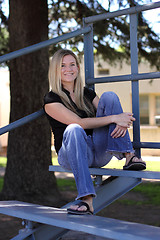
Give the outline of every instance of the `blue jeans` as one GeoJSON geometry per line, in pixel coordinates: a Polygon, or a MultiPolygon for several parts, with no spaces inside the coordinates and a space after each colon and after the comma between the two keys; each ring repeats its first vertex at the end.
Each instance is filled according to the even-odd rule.
{"type": "MultiPolygon", "coordinates": [[[[77,200],[85,196],[90,195],[96,196],[95,190],[93,184],[89,171],[89,167],[101,167],[105,165],[115,156],[120,160],[124,157],[124,153],[129,152],[134,152],[130,139],[128,130],[124,137],[114,138],[110,136],[112,132],[116,126],[116,124],[111,124],[104,127],[98,128],[93,130],[93,136],[87,136],[83,128],[77,124],[71,124],[67,126],[67,127],[63,135],[63,139],[62,146],[58,154],[58,161],[61,166],[72,171],[74,175],[78,193],[77,200]]],[[[119,114],[123,112],[118,96],[112,92],[104,92],[99,101],[96,117],[101,117],[111,115],[115,115],[119,114]]]]}

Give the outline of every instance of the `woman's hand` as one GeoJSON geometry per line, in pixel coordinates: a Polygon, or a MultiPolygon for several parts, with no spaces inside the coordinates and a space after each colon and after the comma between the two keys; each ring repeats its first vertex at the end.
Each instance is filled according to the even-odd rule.
{"type": "Polygon", "coordinates": [[[111,135],[113,138],[124,137],[126,133],[127,129],[128,128],[130,127],[133,121],[135,121],[135,118],[134,118],[132,113],[121,113],[123,114],[116,115],[116,118],[115,123],[117,124],[115,128],[112,132],[111,135]]]}
{"type": "Polygon", "coordinates": [[[127,129],[126,127],[121,127],[123,126],[116,125],[116,127],[112,132],[111,134],[112,138],[124,137],[126,133],[127,129]]]}
{"type": "Polygon", "coordinates": [[[115,115],[115,119],[114,121],[117,125],[122,127],[129,128],[131,126],[132,122],[136,120],[133,116],[133,115],[134,114],[125,112],[117,115],[115,115]]]}

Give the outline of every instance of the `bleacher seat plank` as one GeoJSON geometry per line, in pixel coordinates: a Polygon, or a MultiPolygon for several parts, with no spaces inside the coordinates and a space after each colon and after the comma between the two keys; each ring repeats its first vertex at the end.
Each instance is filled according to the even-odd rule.
{"type": "Polygon", "coordinates": [[[107,218],[96,216],[95,215],[79,216],[67,214],[66,209],[55,208],[28,203],[16,201],[0,201],[0,213],[11,216],[24,219],[31,221],[59,227],[72,230],[86,232],[90,234],[112,239],[119,240],[150,240],[160,240],[160,228],[147,225],[140,224],[107,218]]]}
{"type": "MultiPolygon", "coordinates": [[[[114,176],[131,177],[137,178],[152,179],[160,179],[160,172],[152,171],[130,171],[118,169],[114,169],[100,168],[89,168],[91,176],[92,175],[101,175],[114,176]]],[[[63,167],[56,165],[50,165],[49,167],[49,171],[62,172],[67,172],[72,173],[72,171],[70,170],[64,169],[63,167]]]]}

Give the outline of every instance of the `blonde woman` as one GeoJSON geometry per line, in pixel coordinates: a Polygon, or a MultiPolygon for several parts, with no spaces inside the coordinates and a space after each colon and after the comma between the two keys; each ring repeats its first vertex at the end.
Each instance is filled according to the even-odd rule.
{"type": "Polygon", "coordinates": [[[132,113],[123,113],[123,111],[119,100],[116,94],[112,92],[106,92],[99,98],[93,90],[84,87],[80,75],[80,66],[77,57],[71,50],[61,49],[54,54],[50,63],[49,72],[49,79],[52,90],[44,96],[44,108],[54,134],[56,151],[58,155],[58,160],[60,165],[67,169],[71,169],[74,175],[78,193],[77,199],[81,200],[79,204],[73,205],[68,209],[68,213],[75,214],[93,214],[94,211],[92,201],[96,194],[89,171],[89,167],[101,167],[105,165],[115,156],[119,159],[126,158],[126,162],[123,168],[125,170],[142,170],[146,168],[145,162],[135,156],[127,129],[135,119],[132,113]]]}

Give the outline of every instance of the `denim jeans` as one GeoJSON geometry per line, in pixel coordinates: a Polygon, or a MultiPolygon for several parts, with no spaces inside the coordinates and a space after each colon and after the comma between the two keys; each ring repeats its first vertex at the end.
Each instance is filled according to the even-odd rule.
{"type": "MultiPolygon", "coordinates": [[[[58,161],[60,165],[67,169],[69,169],[73,172],[77,188],[78,193],[77,200],[85,196],[90,195],[96,196],[95,190],[93,184],[89,171],[89,167],[101,167],[105,165],[115,156],[120,160],[124,157],[124,153],[129,152],[134,152],[130,139],[128,131],[126,133],[124,137],[114,138],[111,137],[111,133],[117,125],[115,124],[110,124],[104,127],[93,129],[93,136],[87,136],[83,128],[77,124],[71,124],[67,126],[67,127],[63,135],[62,147],[59,151],[58,156],[58,161]]],[[[104,92],[99,101],[96,117],[100,117],[119,114],[123,112],[118,96],[113,92],[104,92]]]]}

